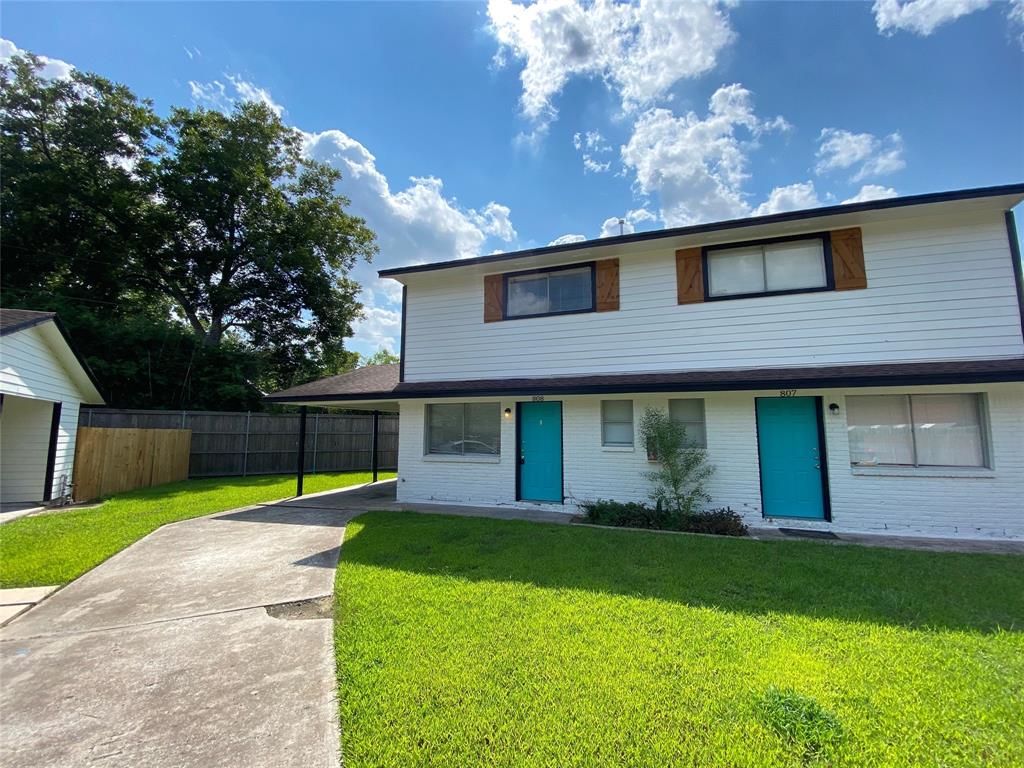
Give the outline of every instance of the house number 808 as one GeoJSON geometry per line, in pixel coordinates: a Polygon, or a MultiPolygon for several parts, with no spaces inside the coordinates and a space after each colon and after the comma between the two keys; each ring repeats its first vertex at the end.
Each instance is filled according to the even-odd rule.
{"type": "Polygon", "coordinates": [[[535,402],[543,402],[545,398],[543,397],[545,396],[534,395],[536,396],[532,396],[532,401],[535,402]]]}

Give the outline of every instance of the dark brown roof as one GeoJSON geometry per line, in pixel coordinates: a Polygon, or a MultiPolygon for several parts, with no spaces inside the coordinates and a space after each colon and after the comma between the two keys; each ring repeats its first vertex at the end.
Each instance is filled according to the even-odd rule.
{"type": "Polygon", "coordinates": [[[306,400],[313,399],[317,396],[328,396],[343,395],[347,397],[390,392],[398,385],[399,371],[399,364],[385,364],[362,367],[347,373],[324,378],[272,394],[267,399],[271,400],[288,399],[297,397],[306,400]]]}
{"type": "Polygon", "coordinates": [[[398,365],[372,366],[342,375],[323,379],[271,395],[267,399],[276,402],[386,400],[415,398],[498,395],[552,395],[642,392],[712,391],[770,389],[973,383],[1008,381],[1024,381],[1024,357],[1007,359],[781,368],[738,369],[650,373],[617,374],[398,383],[398,365]]]}
{"type": "Polygon", "coordinates": [[[56,313],[17,309],[10,309],[0,308],[0,335],[6,335],[56,318],[56,313]]]}

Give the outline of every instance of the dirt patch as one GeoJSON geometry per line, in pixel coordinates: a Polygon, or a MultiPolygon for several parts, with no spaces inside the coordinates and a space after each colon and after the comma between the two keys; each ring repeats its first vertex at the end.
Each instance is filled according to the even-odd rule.
{"type": "Polygon", "coordinates": [[[266,613],[273,618],[285,620],[328,619],[333,616],[333,598],[331,594],[299,601],[283,603],[265,606],[266,613]]]}

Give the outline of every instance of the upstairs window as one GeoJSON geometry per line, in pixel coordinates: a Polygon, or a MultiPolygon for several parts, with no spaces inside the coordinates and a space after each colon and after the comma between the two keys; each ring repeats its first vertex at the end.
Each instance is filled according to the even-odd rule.
{"type": "Polygon", "coordinates": [[[851,465],[856,466],[982,467],[987,466],[986,431],[984,427],[982,395],[974,393],[883,395],[846,396],[851,465]]]}
{"type": "Polygon", "coordinates": [[[830,289],[831,277],[827,268],[827,243],[825,235],[811,238],[755,243],[732,247],[706,249],[707,269],[707,299],[743,297],[830,289]]]}
{"type": "Polygon", "coordinates": [[[430,404],[426,406],[426,438],[425,453],[444,455],[471,455],[500,456],[500,403],[488,403],[478,403],[430,404]]]}
{"type": "Polygon", "coordinates": [[[560,268],[505,275],[507,303],[506,318],[517,318],[594,311],[594,267],[592,263],[581,267],[560,268]]]}

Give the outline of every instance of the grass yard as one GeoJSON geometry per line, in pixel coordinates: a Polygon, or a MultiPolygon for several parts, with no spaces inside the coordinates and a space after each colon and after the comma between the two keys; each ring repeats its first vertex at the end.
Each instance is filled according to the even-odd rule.
{"type": "MultiPolygon", "coordinates": [[[[164,524],[256,503],[284,498],[295,494],[295,478],[289,474],[242,478],[215,478],[187,481],[142,489],[112,497],[97,507],[50,513],[19,519],[0,526],[0,588],[65,584],[164,524]]],[[[368,471],[306,475],[305,491],[309,493],[369,482],[372,476],[368,471]]],[[[380,479],[394,477],[394,473],[380,473],[380,479]]]]}
{"type": "Polygon", "coordinates": [[[1024,558],[841,547],[811,542],[760,542],[378,511],[358,518],[348,526],[337,576],[335,630],[344,761],[348,768],[406,765],[467,766],[1021,766],[1024,754],[1024,558]]]}

